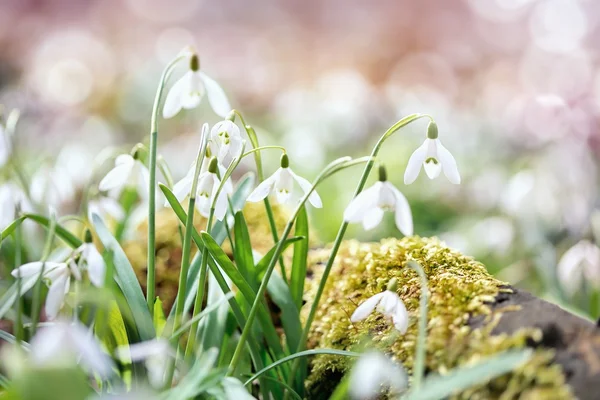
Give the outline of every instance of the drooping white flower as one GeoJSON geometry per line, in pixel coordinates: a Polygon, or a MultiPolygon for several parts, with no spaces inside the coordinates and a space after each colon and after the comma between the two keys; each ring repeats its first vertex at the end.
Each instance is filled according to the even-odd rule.
{"type": "Polygon", "coordinates": [[[214,125],[210,133],[211,147],[216,153],[215,155],[221,164],[225,164],[225,159],[229,156],[234,157],[238,155],[243,145],[242,138],[238,126],[229,120],[224,120],[214,125]]]}
{"type": "MultiPolygon", "coordinates": [[[[289,159],[287,154],[283,154],[281,158],[280,168],[272,175],[259,184],[249,196],[247,200],[251,202],[257,202],[262,200],[270,194],[268,193],[275,192],[278,203],[285,204],[292,201],[292,193],[294,186],[294,181],[297,183],[305,194],[312,188],[311,182],[295,174],[289,166],[289,159]]],[[[322,208],[322,201],[315,189],[307,199],[315,208],[322,208]]]]}
{"type": "Polygon", "coordinates": [[[170,358],[175,357],[176,353],[166,339],[156,339],[117,348],[117,356],[127,362],[128,355],[132,362],[144,361],[148,373],[148,377],[151,385],[156,388],[162,388],[164,385],[165,374],[170,358]]]}
{"type": "Polygon", "coordinates": [[[196,195],[196,201],[195,206],[202,216],[208,218],[211,206],[216,196],[214,216],[219,220],[222,220],[225,216],[227,209],[227,191],[224,189],[217,193],[221,182],[216,173],[211,171],[216,170],[216,158],[212,159],[211,164],[215,164],[214,168],[209,167],[208,171],[202,173],[199,177],[196,195]]]}
{"type": "Polygon", "coordinates": [[[23,190],[18,186],[11,182],[10,182],[0,185],[0,230],[2,230],[8,226],[17,216],[17,212],[31,212],[33,208],[23,190]]]}
{"type": "Polygon", "coordinates": [[[391,393],[398,394],[407,388],[408,382],[406,374],[401,365],[395,363],[384,355],[378,352],[373,351],[362,354],[351,371],[349,381],[349,394],[354,399],[361,400],[378,398],[382,393],[382,389],[389,389],[391,393]]]}
{"type": "Polygon", "coordinates": [[[355,323],[364,320],[376,310],[386,317],[391,319],[396,330],[403,334],[405,333],[408,327],[409,317],[405,305],[396,293],[397,284],[397,280],[394,278],[389,281],[387,290],[371,297],[358,306],[351,316],[351,322],[355,323]]]}
{"type": "Polygon", "coordinates": [[[600,248],[593,243],[587,240],[582,240],[576,244],[564,253],[559,262],[557,268],[558,279],[567,292],[571,295],[581,288],[583,279],[593,287],[600,288],[600,248]]]}
{"type": "Polygon", "coordinates": [[[75,250],[75,253],[80,255],[80,260],[79,264],[87,269],[89,278],[92,284],[97,287],[102,287],[104,283],[106,267],[104,260],[94,244],[91,241],[91,234],[88,242],[87,236],[85,243],[75,250]]]}
{"type": "Polygon", "coordinates": [[[379,181],[369,188],[358,194],[350,203],[345,210],[344,215],[344,221],[351,223],[361,222],[366,231],[372,229],[378,225],[381,221],[385,211],[391,211],[395,213],[395,222],[397,227],[404,235],[409,236],[413,234],[413,222],[410,206],[406,198],[394,185],[387,181],[385,169],[382,165],[379,170],[379,181]]]}
{"type": "Polygon", "coordinates": [[[74,364],[79,364],[89,372],[96,373],[103,377],[110,376],[113,364],[109,356],[102,350],[100,345],[90,332],[78,322],[72,323],[65,321],[58,321],[41,328],[31,341],[30,353],[31,361],[40,366],[58,366],[74,364]]]}
{"type": "Polygon", "coordinates": [[[131,187],[136,188],[141,196],[147,197],[149,188],[149,172],[145,165],[138,159],[128,154],[118,155],[115,161],[115,167],[107,173],[107,175],[99,182],[99,191],[114,191],[118,194],[125,187],[131,187]]]}
{"type": "Polygon", "coordinates": [[[418,176],[422,166],[430,179],[436,178],[442,170],[451,183],[460,185],[461,179],[455,159],[452,155],[442,144],[438,137],[438,132],[437,125],[432,120],[428,127],[427,137],[424,143],[414,151],[410,158],[405,172],[404,179],[405,184],[410,184],[414,182],[418,176]]]}
{"type": "Polygon", "coordinates": [[[111,218],[116,221],[120,221],[124,218],[125,214],[123,208],[119,202],[113,198],[104,196],[99,197],[90,201],[88,205],[88,218],[91,222],[92,218],[92,214],[96,214],[102,218],[102,219],[111,218]]]}
{"type": "Polygon", "coordinates": [[[62,209],[64,205],[72,201],[75,194],[75,188],[70,176],[65,169],[58,166],[51,167],[47,166],[42,166],[36,170],[31,180],[30,187],[30,194],[32,201],[36,204],[40,204],[46,206],[50,206],[58,210],[62,209]]]}
{"type": "Polygon", "coordinates": [[[224,118],[231,111],[231,107],[225,93],[218,83],[200,70],[198,55],[194,54],[190,56],[189,69],[171,88],[166,97],[163,110],[163,118],[169,118],[173,117],[182,109],[193,109],[199,105],[205,93],[212,108],[216,114],[224,118]]]}

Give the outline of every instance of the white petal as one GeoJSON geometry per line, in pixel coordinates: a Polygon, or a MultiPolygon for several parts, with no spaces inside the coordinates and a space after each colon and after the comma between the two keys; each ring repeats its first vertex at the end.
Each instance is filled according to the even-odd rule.
{"type": "Polygon", "coordinates": [[[134,166],[134,164],[125,163],[116,166],[110,171],[107,174],[99,183],[99,191],[107,191],[109,190],[123,187],[127,182],[134,166]]]}
{"type": "Polygon", "coordinates": [[[379,181],[371,187],[361,192],[353,199],[351,201],[344,211],[344,221],[351,223],[362,222],[367,212],[378,203],[381,183],[379,181]]]}
{"type": "Polygon", "coordinates": [[[149,171],[145,165],[138,160],[136,160],[137,174],[136,180],[137,178],[136,186],[139,193],[144,199],[147,199],[149,195],[149,171]]]}
{"type": "Polygon", "coordinates": [[[128,354],[131,359],[131,361],[136,362],[145,360],[150,357],[162,357],[171,355],[172,356],[175,354],[168,341],[164,339],[158,339],[156,340],[150,340],[126,346],[119,347],[117,350],[117,356],[123,360],[126,360],[128,354]]]}
{"type": "Polygon", "coordinates": [[[115,162],[115,166],[127,164],[129,165],[133,165],[135,161],[133,157],[129,154],[121,154],[116,157],[115,162]]]}
{"type": "Polygon", "coordinates": [[[88,275],[91,283],[97,287],[102,287],[104,283],[105,275],[105,264],[104,260],[101,255],[96,248],[94,244],[90,243],[86,261],[87,265],[88,275]]]}
{"type": "Polygon", "coordinates": [[[65,323],[60,322],[53,325],[42,327],[35,336],[31,339],[31,349],[30,354],[35,364],[40,365],[45,365],[54,362],[62,356],[65,351],[69,351],[69,347],[70,345],[67,330],[69,326],[65,323]]]}
{"type": "Polygon", "coordinates": [[[201,215],[206,218],[208,218],[210,211],[211,201],[209,197],[203,196],[197,196],[195,204],[196,208],[201,215]]]}
{"type": "MultiPolygon", "coordinates": [[[[233,192],[233,185],[231,177],[229,178],[228,178],[224,185],[223,189],[226,194],[231,195],[233,192]]],[[[226,174],[226,169],[223,165],[219,164],[218,166],[221,178],[222,177],[226,174]]]]}
{"type": "Polygon", "coordinates": [[[418,176],[422,165],[426,157],[427,151],[427,139],[423,144],[414,151],[410,157],[405,171],[404,180],[404,184],[410,184],[414,182],[418,176]]]}
{"type": "Polygon", "coordinates": [[[168,93],[166,97],[163,109],[163,118],[167,119],[175,116],[181,110],[182,106],[182,101],[183,92],[187,89],[189,82],[189,78],[187,75],[192,71],[189,71],[181,77],[171,88],[168,93]]]}
{"type": "Polygon", "coordinates": [[[216,114],[224,118],[228,115],[231,110],[231,107],[225,93],[218,83],[209,77],[204,73],[200,71],[199,75],[204,84],[209,102],[212,108],[216,114]]]}
{"type": "Polygon", "coordinates": [[[392,184],[390,182],[386,182],[386,186],[392,191],[394,195],[396,200],[395,207],[395,222],[397,227],[405,236],[409,236],[413,235],[413,221],[412,214],[409,203],[405,196],[392,184]]]}
{"type": "MultiPolygon", "coordinates": [[[[293,172],[291,168],[288,168],[288,170],[291,175],[296,181],[302,189],[305,195],[312,187],[312,184],[304,178],[299,176],[293,172]]],[[[320,197],[315,189],[310,195],[308,199],[311,204],[317,208],[322,208],[323,205],[320,197]]]]}
{"type": "Polygon", "coordinates": [[[44,275],[58,267],[64,267],[67,265],[63,263],[51,262],[45,262],[45,264],[39,261],[25,264],[16,269],[11,272],[11,275],[16,278],[18,277],[25,278],[37,275],[42,271],[42,267],[44,264],[44,275]]]}
{"type": "Polygon", "coordinates": [[[401,334],[405,334],[408,328],[409,317],[405,305],[400,299],[396,304],[395,311],[392,315],[392,320],[394,324],[395,329],[399,331],[401,334]]]}
{"type": "Polygon", "coordinates": [[[454,158],[450,152],[443,146],[441,142],[437,138],[437,145],[438,157],[441,164],[442,169],[445,175],[451,183],[456,184],[460,184],[461,178],[457,166],[456,162],[454,158]]]}
{"type": "Polygon", "coordinates": [[[242,383],[238,379],[231,377],[225,377],[222,382],[223,387],[225,392],[225,396],[226,400],[256,400],[248,391],[242,383]]]}
{"type": "MultiPolygon", "coordinates": [[[[173,193],[179,202],[182,202],[191,192],[192,185],[193,181],[193,177],[188,174],[174,185],[173,189],[173,193]]],[[[165,206],[169,206],[169,201],[165,201],[165,206]]]]}
{"type": "Polygon", "coordinates": [[[259,184],[248,197],[246,201],[253,202],[257,202],[263,200],[272,190],[276,179],[278,175],[279,170],[259,184]]]}
{"type": "Polygon", "coordinates": [[[101,210],[102,209],[105,214],[107,214],[113,218],[118,221],[122,220],[124,217],[124,211],[120,203],[111,198],[105,197],[99,201],[101,210]]]}
{"type": "Polygon", "coordinates": [[[351,317],[351,322],[357,322],[363,320],[369,316],[377,306],[379,302],[383,297],[385,292],[381,292],[371,297],[358,306],[354,312],[351,317]]]}
{"type": "MultiPolygon", "coordinates": [[[[227,196],[224,190],[221,190],[216,200],[215,209],[215,218],[220,221],[224,218],[227,211],[227,206],[228,204],[227,200],[227,196]]],[[[215,195],[217,190],[220,182],[215,175],[214,180],[213,192],[215,195]]]]}
{"type": "Polygon", "coordinates": [[[71,324],[69,327],[69,338],[72,343],[72,345],[79,358],[79,362],[86,368],[97,373],[104,378],[110,375],[113,365],[111,360],[106,353],[103,352],[98,342],[90,332],[81,324],[71,324]]]}
{"type": "Polygon", "coordinates": [[[195,108],[199,105],[204,94],[204,89],[201,81],[198,75],[198,72],[188,71],[186,74],[186,78],[188,79],[188,83],[186,88],[183,92],[181,96],[181,106],[185,109],[191,109],[195,108]]]}
{"type": "Polygon", "coordinates": [[[283,205],[288,203],[291,199],[291,194],[289,191],[283,190],[276,190],[276,198],[278,203],[283,205]]]}
{"type": "Polygon", "coordinates": [[[49,320],[55,319],[59,312],[62,307],[65,295],[69,288],[69,284],[70,276],[67,274],[62,274],[56,279],[51,283],[47,296],[45,306],[46,315],[49,320]]]}
{"type": "Polygon", "coordinates": [[[430,161],[424,163],[424,169],[429,179],[434,179],[438,177],[440,173],[442,168],[440,163],[438,162],[430,161]]]}
{"type": "Polygon", "coordinates": [[[363,226],[366,231],[370,230],[376,227],[381,221],[383,217],[384,213],[383,209],[377,207],[373,207],[368,210],[364,216],[363,221],[363,226]]]}

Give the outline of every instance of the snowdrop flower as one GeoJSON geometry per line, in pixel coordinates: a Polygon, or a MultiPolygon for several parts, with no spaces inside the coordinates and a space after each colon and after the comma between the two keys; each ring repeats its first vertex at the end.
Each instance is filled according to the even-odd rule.
{"type": "Polygon", "coordinates": [[[169,359],[171,357],[175,357],[176,353],[166,339],[156,339],[117,348],[117,354],[123,361],[127,361],[128,355],[132,362],[144,361],[148,373],[148,377],[151,385],[156,388],[160,388],[164,386],[164,378],[169,359]]]}
{"type": "Polygon", "coordinates": [[[48,205],[57,209],[61,209],[66,204],[73,200],[76,190],[70,176],[65,169],[58,166],[52,168],[44,166],[35,171],[30,184],[30,193],[32,201],[37,204],[48,205]]]}
{"type": "Polygon", "coordinates": [[[233,157],[237,156],[241,150],[243,145],[239,127],[230,120],[224,120],[214,125],[210,133],[210,139],[216,153],[216,157],[222,165],[226,157],[229,155],[233,157]]]}
{"type": "Polygon", "coordinates": [[[33,209],[25,194],[21,188],[12,182],[9,182],[4,184],[0,185],[0,230],[2,230],[15,220],[17,216],[17,212],[31,212],[33,209]]]}
{"type": "MultiPolygon", "coordinates": [[[[249,196],[247,200],[251,202],[257,202],[262,200],[272,192],[275,192],[278,203],[285,204],[292,200],[291,195],[294,185],[295,180],[305,194],[312,188],[311,182],[295,174],[289,166],[289,157],[284,153],[281,157],[280,167],[275,173],[258,185],[255,189],[249,196]]],[[[322,203],[321,199],[315,189],[309,196],[308,200],[315,208],[322,208],[322,203]]]]}
{"type": "Polygon", "coordinates": [[[396,293],[397,287],[397,282],[396,278],[392,278],[388,284],[387,290],[371,297],[358,306],[351,316],[351,322],[355,323],[364,320],[375,310],[387,317],[391,319],[396,330],[403,334],[407,331],[408,325],[408,314],[405,305],[396,293]]]}
{"type": "Polygon", "coordinates": [[[557,272],[559,281],[568,293],[572,295],[580,288],[584,279],[595,288],[600,288],[600,248],[594,244],[587,240],[582,240],[565,252],[558,263],[557,272]]]}
{"type": "Polygon", "coordinates": [[[226,400],[256,400],[248,391],[245,387],[241,381],[236,378],[232,377],[226,377],[222,379],[222,384],[226,400]]]}
{"type": "MultiPolygon", "coordinates": [[[[218,162],[215,156],[210,159],[208,169],[199,175],[195,203],[197,209],[203,217],[208,218],[212,203],[216,195],[221,182],[217,176],[216,172],[218,167],[218,162]]],[[[193,172],[190,178],[189,174],[174,186],[174,194],[180,202],[189,194],[192,188],[193,172]]],[[[216,199],[215,210],[214,216],[219,220],[223,219],[227,210],[227,196],[230,192],[225,187],[228,185],[224,185],[224,187],[218,195],[216,199]]]]}
{"type": "Polygon", "coordinates": [[[437,178],[442,170],[450,182],[454,184],[460,184],[461,180],[455,159],[452,155],[442,144],[438,137],[438,129],[436,123],[431,121],[428,126],[427,138],[423,144],[413,152],[408,162],[404,177],[405,184],[410,184],[414,182],[419,174],[422,165],[428,177],[431,179],[437,178]]]}
{"type": "Polygon", "coordinates": [[[88,218],[91,222],[93,213],[99,216],[103,219],[110,217],[116,221],[120,221],[124,218],[125,214],[123,209],[120,203],[116,200],[110,197],[101,196],[96,199],[90,201],[88,205],[88,218]]]}
{"type": "Polygon", "coordinates": [[[394,185],[387,181],[387,174],[385,168],[380,165],[379,172],[379,181],[369,188],[358,194],[349,204],[344,213],[344,221],[351,223],[362,222],[365,229],[370,230],[377,226],[381,221],[383,217],[384,211],[389,210],[395,212],[395,222],[397,227],[404,235],[409,236],[413,234],[413,222],[410,206],[406,198],[394,185]]]}
{"type": "Polygon", "coordinates": [[[349,390],[350,396],[354,399],[369,399],[380,398],[382,388],[389,388],[392,393],[397,394],[406,389],[408,384],[406,373],[400,365],[395,363],[384,355],[378,352],[373,351],[361,355],[350,373],[349,384],[349,390]]]}
{"type": "Polygon", "coordinates": [[[42,366],[58,366],[66,364],[76,363],[80,364],[87,370],[91,372],[96,373],[103,377],[109,376],[113,367],[111,359],[103,352],[99,343],[86,328],[78,322],[72,323],[65,321],[57,321],[57,322],[47,326],[42,327],[36,335],[31,339],[30,358],[36,364],[42,366]]]}
{"type": "Polygon", "coordinates": [[[231,110],[231,106],[223,90],[218,83],[209,77],[200,70],[200,63],[197,55],[193,54],[190,58],[189,69],[172,87],[167,94],[163,110],[163,118],[172,118],[182,109],[192,109],[196,107],[200,104],[202,98],[206,92],[210,104],[215,113],[224,119],[231,110]]]}
{"type": "Polygon", "coordinates": [[[103,258],[92,241],[92,237],[91,233],[88,229],[85,234],[85,242],[80,247],[75,250],[74,254],[80,256],[79,265],[86,267],[90,281],[95,287],[102,287],[104,283],[106,266],[103,258]]]}
{"type": "Polygon", "coordinates": [[[133,187],[137,189],[139,194],[145,197],[148,195],[149,181],[149,172],[145,165],[138,159],[136,154],[132,155],[127,154],[119,155],[115,161],[115,167],[99,182],[99,190],[104,191],[115,190],[117,194],[125,187],[133,187]]]}

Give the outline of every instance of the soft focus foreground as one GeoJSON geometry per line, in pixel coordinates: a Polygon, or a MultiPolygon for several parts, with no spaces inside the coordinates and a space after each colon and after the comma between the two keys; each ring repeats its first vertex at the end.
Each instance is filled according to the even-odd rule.
{"type": "MultiPolygon", "coordinates": [[[[24,343],[6,350],[0,383],[15,397],[40,398],[21,391],[32,380],[79,379],[64,395],[82,399],[94,392],[146,396],[145,391],[172,398],[262,396],[316,395],[314,387],[327,386],[321,395],[353,393],[351,377],[340,382],[341,374],[364,349],[363,336],[379,334],[370,329],[316,342],[313,329],[320,329],[324,317],[310,301],[324,292],[308,268],[308,248],[329,242],[321,263],[333,262],[347,226],[362,241],[405,235],[434,236],[482,262],[490,274],[593,320],[600,316],[600,255],[596,143],[600,101],[600,67],[596,60],[600,7],[593,2],[560,0],[415,2],[280,2],[274,4],[180,1],[177,5],[132,0],[85,3],[8,1],[0,5],[0,132],[2,261],[0,319],[3,341],[24,343]],[[318,360],[309,365],[304,356],[328,352],[334,366],[318,360]],[[340,159],[324,169],[329,161],[345,155],[367,156],[377,141],[375,158],[340,159]],[[324,384],[314,377],[325,369],[338,374],[324,384]],[[309,279],[309,302],[302,310],[305,278],[309,279]],[[159,83],[160,72],[175,59],[172,68],[159,83]],[[381,149],[377,140],[392,125],[381,149]],[[307,206],[295,208],[302,195],[307,206]]],[[[377,289],[362,287],[367,307],[400,332],[396,346],[414,345],[414,355],[389,350],[399,374],[374,377],[390,396],[418,396],[425,368],[443,374],[472,355],[461,354],[440,367],[415,355],[440,340],[419,299],[419,293],[390,283],[395,274],[376,275],[377,289]],[[410,392],[399,361],[411,374],[410,392]]],[[[329,316],[359,325],[368,316],[355,305],[329,316]]],[[[496,361],[505,367],[490,367],[499,376],[527,358],[516,352],[496,361]]],[[[560,372],[548,365],[549,374],[565,395],[560,372]]],[[[523,345],[487,347],[479,356],[523,345]]],[[[388,358],[365,357],[367,363],[384,365],[388,358]]],[[[470,384],[449,393],[486,383],[471,376],[470,384]]],[[[429,264],[414,267],[432,279],[429,264]]],[[[479,350],[480,341],[465,347],[479,350]]]]}

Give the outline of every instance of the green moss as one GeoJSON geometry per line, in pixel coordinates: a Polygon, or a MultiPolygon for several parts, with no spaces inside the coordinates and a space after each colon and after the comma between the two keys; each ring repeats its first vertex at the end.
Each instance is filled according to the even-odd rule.
{"type": "MultiPolygon", "coordinates": [[[[497,280],[490,275],[482,264],[445,246],[436,239],[412,237],[400,240],[388,239],[378,243],[345,242],[340,249],[324,292],[309,338],[309,348],[354,349],[368,337],[372,344],[403,364],[409,372],[412,368],[416,341],[420,286],[417,273],[405,265],[411,259],[420,263],[428,277],[430,293],[428,316],[427,358],[426,365],[428,372],[443,373],[458,366],[476,362],[483,357],[511,348],[524,347],[527,340],[540,340],[542,334],[536,329],[524,329],[510,335],[490,335],[503,312],[510,312],[510,309],[492,311],[488,305],[499,292],[508,290],[505,283],[497,280]],[[385,318],[376,312],[361,323],[352,324],[349,318],[356,306],[369,297],[386,289],[387,282],[394,277],[398,279],[398,293],[404,302],[411,317],[411,323],[405,335],[399,335],[385,318]],[[471,328],[468,323],[471,317],[485,315],[485,322],[479,329],[471,328]]],[[[550,392],[555,400],[572,398],[560,367],[552,363],[553,353],[549,350],[536,350],[532,359],[520,369],[494,380],[485,386],[473,388],[455,396],[464,399],[516,398],[525,399],[542,398],[550,392]]],[[[328,355],[316,357],[312,362],[308,385],[313,398],[323,398],[330,394],[341,376],[352,365],[349,358],[328,355]]],[[[305,297],[308,302],[303,309],[304,316],[308,311],[322,272],[322,268],[329,255],[329,248],[311,252],[312,278],[308,285],[305,297]]]]}

